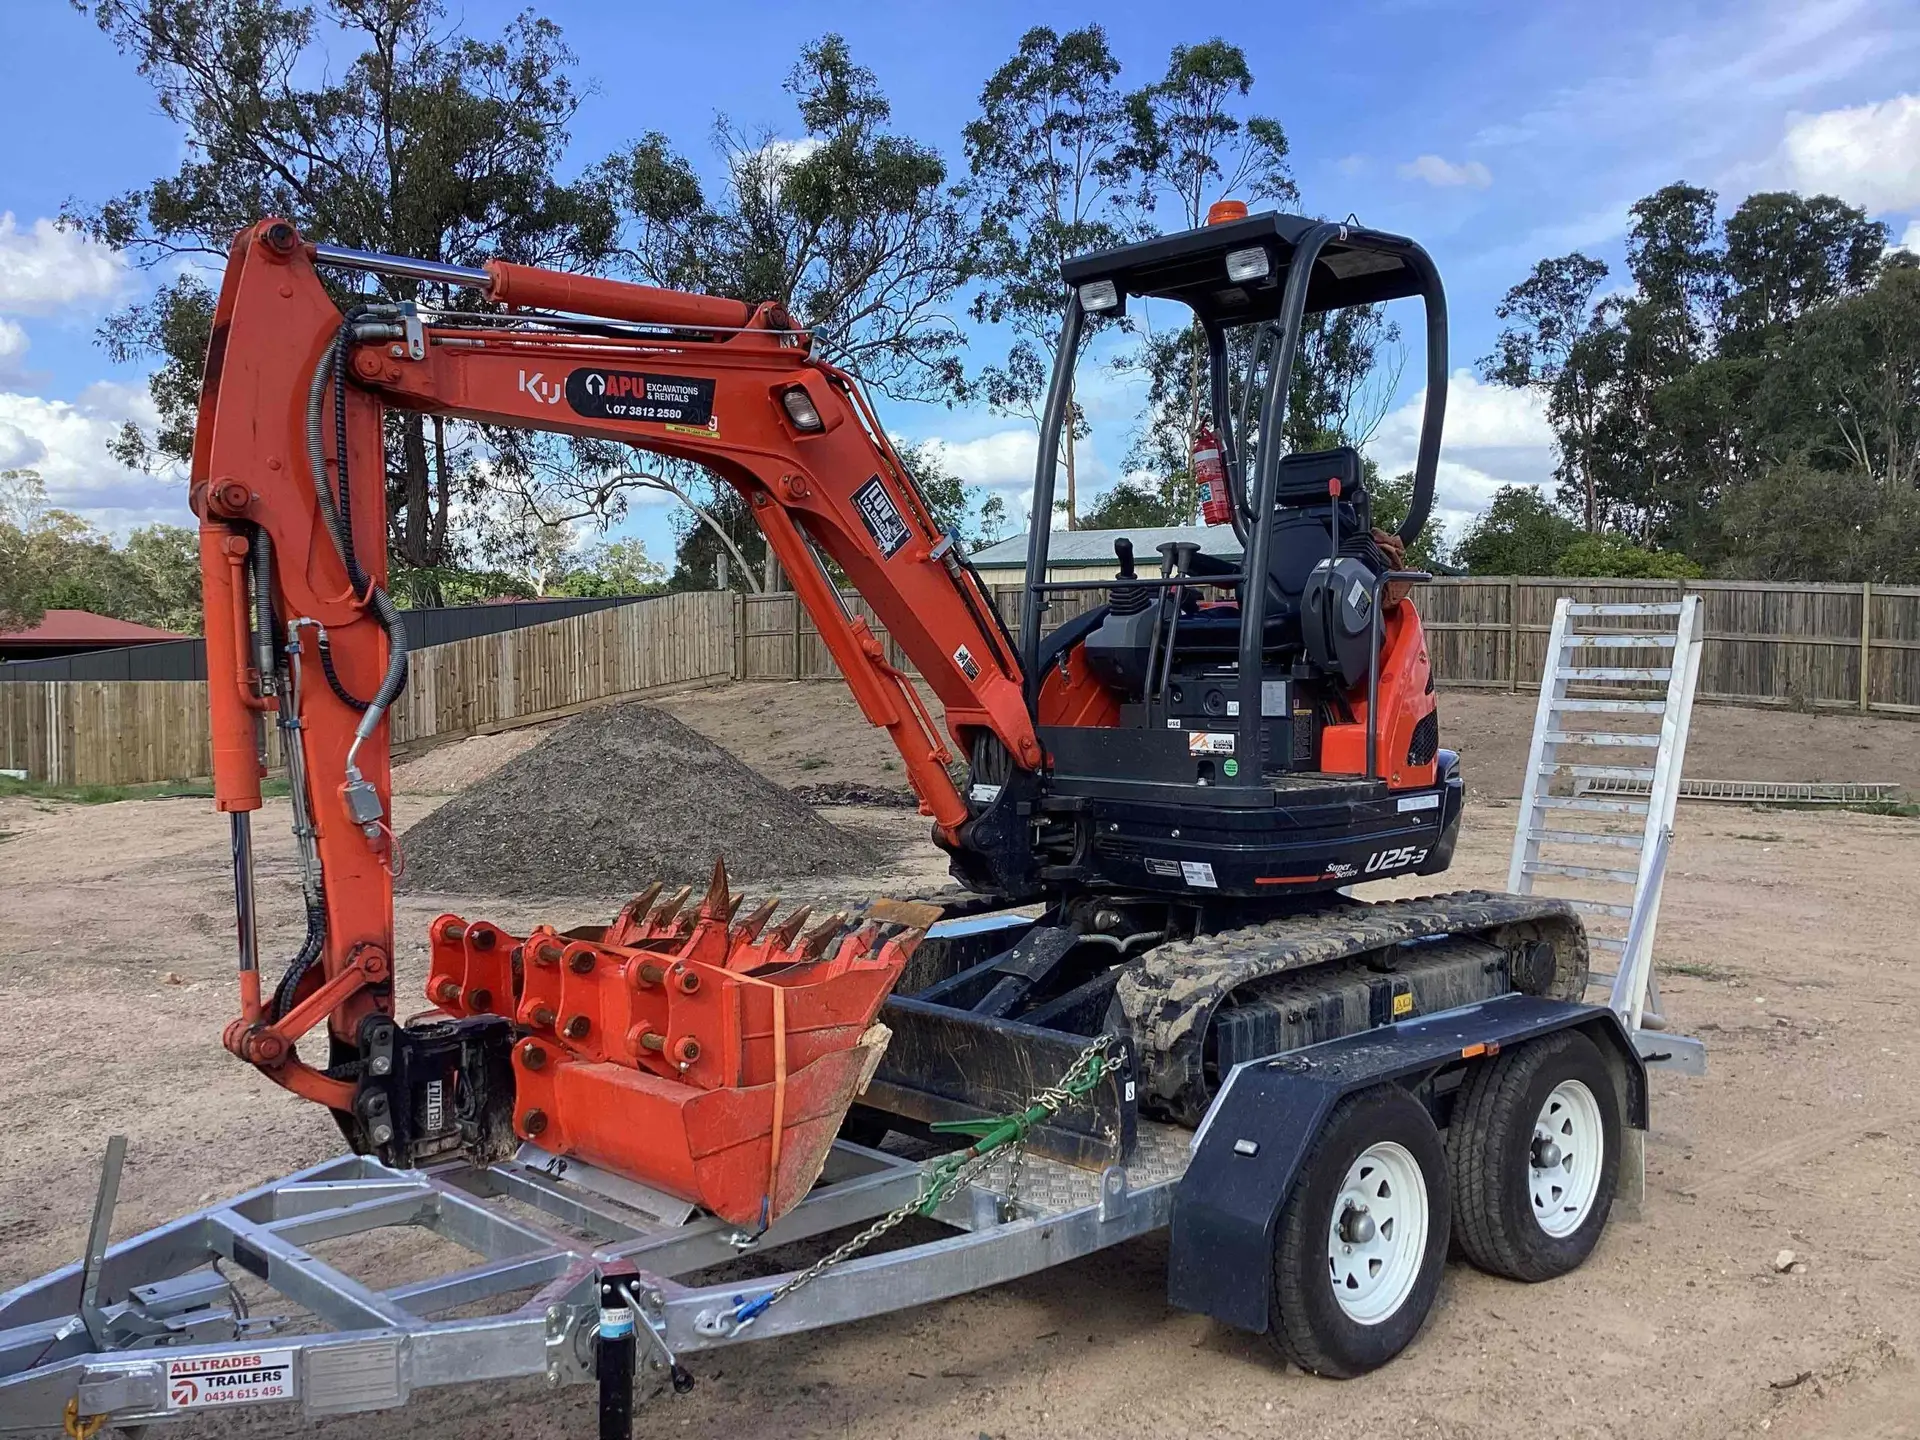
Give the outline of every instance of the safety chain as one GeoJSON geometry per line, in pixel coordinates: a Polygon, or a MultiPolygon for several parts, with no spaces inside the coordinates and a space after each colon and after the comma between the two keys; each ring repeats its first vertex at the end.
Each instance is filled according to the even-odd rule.
{"type": "Polygon", "coordinates": [[[1059,1081],[1036,1094],[1024,1110],[995,1121],[936,1124],[932,1129],[954,1131],[964,1128],[981,1133],[973,1145],[927,1164],[917,1194],[781,1285],[754,1300],[741,1302],[733,1312],[731,1334],[743,1329],[772,1306],[808,1285],[828,1270],[855,1255],[915,1214],[928,1215],[997,1161],[1002,1148],[1014,1146],[1007,1201],[1010,1206],[1030,1131],[1091,1092],[1106,1073],[1112,1036],[1100,1036],[1083,1051],[1059,1081]]]}

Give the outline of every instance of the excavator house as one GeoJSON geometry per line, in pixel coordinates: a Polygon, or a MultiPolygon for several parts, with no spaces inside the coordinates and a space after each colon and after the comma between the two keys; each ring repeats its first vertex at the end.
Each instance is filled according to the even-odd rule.
{"type": "MultiPolygon", "coordinates": [[[[279,1084],[330,1109],[355,1154],[303,1182],[433,1194],[443,1216],[502,1196],[547,1207],[598,1238],[538,1268],[539,1353],[466,1320],[461,1379],[534,1372],[622,1387],[606,1306],[638,1316],[639,1356],[676,1354],[919,1303],[1036,1270],[1168,1224],[1172,1302],[1270,1337],[1279,1353],[1314,1373],[1349,1377],[1384,1363],[1416,1336],[1452,1244],[1489,1272],[1535,1282],[1576,1268],[1596,1244],[1647,1102],[1641,1058],[1612,1010],[1585,1004],[1589,947],[1566,901],[1471,891],[1367,903],[1350,886],[1449,868],[1465,783],[1443,730],[1406,547],[1424,528],[1433,498],[1448,380],[1445,296],[1432,260],[1405,237],[1222,203],[1206,226],[1075,259],[1062,272],[1063,324],[1039,441],[1032,514],[1051,515],[1062,431],[1088,333],[1147,301],[1186,307],[1205,340],[1207,413],[1195,459],[1209,537],[1140,556],[1120,541],[1110,581],[1049,582],[1047,526],[1032,526],[1021,613],[1003,617],[954,537],[940,532],[854,379],[814,355],[810,335],[780,308],[496,262],[476,270],[315,244],[270,218],[235,239],[217,307],[191,473],[205,584],[216,801],[232,824],[241,1003],[224,1043],[279,1084]],[[406,685],[406,641],[386,588],[383,417],[391,410],[596,438],[700,464],[742,494],[866,716],[896,746],[959,890],[821,915],[737,899],[718,860],[703,894],[646,887],[605,927],[508,929],[476,915],[434,921],[425,1011],[395,992],[387,716],[406,685]],[[1424,307],[1426,398],[1411,505],[1396,534],[1380,529],[1356,451],[1285,452],[1288,391],[1312,316],[1397,299],[1424,307]],[[251,871],[267,728],[279,729],[307,909],[307,941],[262,983],[251,871]],[[903,1204],[952,1228],[948,1240],[818,1265],[743,1291],[684,1279],[734,1254],[898,1214],[903,1204]],[[445,308],[358,298],[354,271],[484,300],[445,308]],[[938,723],[866,623],[841,604],[842,583],[867,601],[942,708],[938,723]],[[1105,592],[1099,606],[1052,625],[1054,602],[1084,588],[1105,592]],[[643,1234],[595,1194],[668,1218],[643,1234]]],[[[457,1289],[371,1300],[301,1292],[353,1344],[397,1335],[397,1381],[347,1393],[330,1338],[296,1351],[310,1411],[401,1403],[414,1385],[451,1382],[431,1304],[487,1294],[485,1266],[457,1289]]],[[[0,1301],[0,1332],[68,1312],[79,1267],[0,1301]]],[[[81,1334],[24,1377],[56,1400],[103,1346],[81,1334]]],[[[207,1223],[211,1247],[279,1285],[299,1262],[207,1223]]],[[[134,1275],[137,1240],[106,1252],[105,1274],[134,1275]]],[[[189,1249],[166,1257],[176,1277],[204,1261],[189,1249]]],[[[281,1201],[251,1200],[257,1230],[281,1201]]]]}

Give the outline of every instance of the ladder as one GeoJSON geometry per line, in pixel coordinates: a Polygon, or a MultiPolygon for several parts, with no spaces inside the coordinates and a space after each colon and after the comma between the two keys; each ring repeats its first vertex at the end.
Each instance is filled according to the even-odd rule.
{"type": "Polygon", "coordinates": [[[1509,892],[1565,898],[1584,918],[1594,962],[1589,985],[1602,988],[1648,1062],[1704,1074],[1704,1048],[1697,1039],[1666,1034],[1652,960],[1656,923],[1704,638],[1697,594],[1669,603],[1581,603],[1562,597],[1555,607],[1507,883],[1509,892]]]}

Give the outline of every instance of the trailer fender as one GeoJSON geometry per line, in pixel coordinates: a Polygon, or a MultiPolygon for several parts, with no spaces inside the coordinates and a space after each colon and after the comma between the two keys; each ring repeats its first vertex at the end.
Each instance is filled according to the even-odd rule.
{"type": "Polygon", "coordinates": [[[1562,1029],[1581,1029],[1614,1061],[1623,1080],[1622,1114],[1634,1129],[1647,1127],[1645,1067],[1616,1015],[1606,1008],[1515,993],[1487,1002],[1367,1031],[1275,1057],[1241,1063],[1230,1073],[1194,1138],[1192,1162],[1174,1192],[1167,1291],[1172,1304],[1257,1334],[1269,1330],[1273,1235],[1302,1160],[1332,1109],[1347,1094],[1383,1083],[1401,1084],[1432,1104],[1432,1080],[1502,1049],[1562,1029]]]}

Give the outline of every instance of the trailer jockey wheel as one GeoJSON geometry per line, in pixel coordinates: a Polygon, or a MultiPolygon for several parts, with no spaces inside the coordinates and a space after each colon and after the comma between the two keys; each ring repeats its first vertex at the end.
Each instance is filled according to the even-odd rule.
{"type": "Polygon", "coordinates": [[[1565,1031],[1526,1043],[1474,1068],[1459,1091],[1447,1139],[1456,1235],[1467,1258],[1479,1268],[1504,1277],[1531,1282],[1553,1278],[1577,1268],[1592,1251],[1608,1219],[1621,1159],[1621,1117],[1617,1079],[1594,1042],[1576,1031],[1565,1031]]]}
{"type": "Polygon", "coordinates": [[[1451,1221],[1445,1153],[1435,1126],[1422,1104],[1397,1086],[1383,1085],[1346,1097],[1335,1106],[1304,1159],[1278,1223],[1273,1257],[1271,1341],[1292,1364],[1325,1377],[1352,1378],[1391,1361],[1415,1337],[1431,1308],[1444,1266],[1451,1221]]]}

